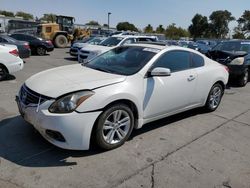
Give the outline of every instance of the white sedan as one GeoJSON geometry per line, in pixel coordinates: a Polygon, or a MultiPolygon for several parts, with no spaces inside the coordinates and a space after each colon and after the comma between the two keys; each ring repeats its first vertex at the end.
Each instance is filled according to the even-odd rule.
{"type": "Polygon", "coordinates": [[[17,46],[13,45],[0,45],[0,81],[5,79],[8,74],[16,72],[22,69],[23,67],[23,61],[24,60],[20,59],[19,54],[17,48],[17,46]]]}
{"type": "Polygon", "coordinates": [[[85,65],[81,64],[65,66],[44,71],[37,74],[29,78],[22,86],[16,98],[21,115],[37,129],[43,137],[53,144],[59,147],[68,149],[83,150],[89,149],[91,139],[104,149],[113,149],[122,145],[129,137],[133,129],[137,129],[142,127],[146,123],[194,108],[203,107],[209,111],[214,111],[219,105],[226,85],[228,80],[228,72],[227,68],[193,50],[180,47],[165,47],[156,45],[142,44],[131,45],[115,48],[95,58],[85,65]]]}

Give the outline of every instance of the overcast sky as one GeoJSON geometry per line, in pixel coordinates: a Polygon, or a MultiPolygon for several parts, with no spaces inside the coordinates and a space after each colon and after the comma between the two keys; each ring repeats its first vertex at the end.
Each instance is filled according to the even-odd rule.
{"type": "MultiPolygon", "coordinates": [[[[196,13],[199,13],[208,17],[214,10],[228,10],[238,19],[246,9],[250,10],[249,0],[175,0],[100,0],[0,0],[0,10],[17,11],[23,11],[31,13],[35,16],[40,17],[45,13],[52,13],[76,17],[76,23],[84,24],[91,20],[97,21],[101,24],[107,23],[108,12],[113,13],[110,17],[110,25],[114,27],[116,26],[118,22],[127,21],[142,29],[148,24],[150,23],[154,28],[161,24],[165,27],[172,23],[176,23],[176,25],[186,28],[191,24],[191,20],[196,13]]],[[[232,23],[231,26],[236,25],[236,23],[232,23]]]]}

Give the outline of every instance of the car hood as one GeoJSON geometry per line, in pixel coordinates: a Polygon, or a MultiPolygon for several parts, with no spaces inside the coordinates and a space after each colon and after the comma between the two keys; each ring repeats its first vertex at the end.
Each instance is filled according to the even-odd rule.
{"type": "Polygon", "coordinates": [[[86,46],[81,49],[81,50],[85,51],[94,52],[102,53],[107,51],[113,48],[113,47],[102,46],[98,45],[92,45],[90,44],[86,46]]]}
{"type": "Polygon", "coordinates": [[[99,87],[103,87],[109,85],[121,82],[125,80],[126,76],[107,73],[82,66],[80,63],[76,65],[72,65],[64,66],[57,68],[47,70],[39,73],[32,76],[27,80],[25,81],[25,85],[32,90],[38,93],[49,97],[56,98],[67,93],[87,89],[91,90],[99,87]]]}
{"type": "Polygon", "coordinates": [[[81,48],[89,46],[91,44],[85,43],[75,43],[71,46],[77,48],[81,48]]]}

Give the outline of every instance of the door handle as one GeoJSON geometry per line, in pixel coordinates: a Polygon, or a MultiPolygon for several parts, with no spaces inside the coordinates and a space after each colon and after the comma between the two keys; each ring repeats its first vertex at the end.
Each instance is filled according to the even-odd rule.
{"type": "Polygon", "coordinates": [[[196,78],[195,77],[194,75],[190,75],[187,79],[188,81],[192,81],[196,78]]]}

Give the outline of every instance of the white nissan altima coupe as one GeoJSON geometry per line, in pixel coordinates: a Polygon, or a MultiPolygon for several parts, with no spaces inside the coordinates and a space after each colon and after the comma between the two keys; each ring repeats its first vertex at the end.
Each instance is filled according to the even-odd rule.
{"type": "Polygon", "coordinates": [[[90,140],[96,141],[97,145],[104,149],[113,149],[122,145],[129,137],[133,129],[141,128],[143,124],[197,107],[204,107],[209,111],[213,111],[219,106],[225,86],[228,80],[228,71],[225,67],[197,52],[193,50],[179,47],[165,47],[157,45],[142,44],[133,45],[118,47],[100,55],[84,65],[80,64],[59,67],[41,72],[29,78],[22,86],[16,98],[21,115],[39,131],[43,137],[53,144],[59,147],[68,149],[83,150],[89,149],[90,144],[90,140]]]}

